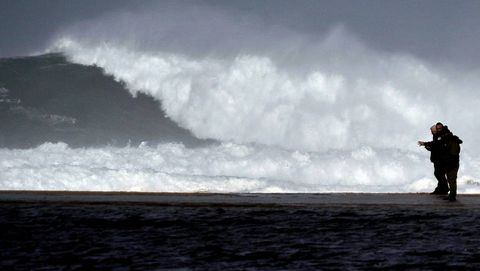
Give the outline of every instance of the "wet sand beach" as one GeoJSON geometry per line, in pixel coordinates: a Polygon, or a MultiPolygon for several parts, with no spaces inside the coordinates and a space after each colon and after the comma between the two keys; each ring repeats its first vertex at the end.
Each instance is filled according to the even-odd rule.
{"type": "Polygon", "coordinates": [[[428,270],[464,269],[477,270],[480,266],[480,195],[459,195],[457,202],[444,201],[441,197],[424,194],[264,194],[149,193],[69,192],[4,191],[0,193],[0,266],[2,270],[63,270],[93,269],[124,270],[358,270],[403,270],[407,269],[428,270]]]}
{"type": "Polygon", "coordinates": [[[480,195],[472,194],[464,194],[459,196],[459,200],[453,203],[443,200],[443,196],[434,196],[427,193],[282,193],[174,193],[136,192],[101,192],[79,191],[0,191],[0,202],[9,203],[18,202],[80,204],[128,204],[176,206],[190,206],[194,207],[211,206],[254,207],[322,207],[335,206],[339,207],[368,206],[376,206],[380,207],[391,206],[402,207],[461,208],[480,208],[480,195]]]}

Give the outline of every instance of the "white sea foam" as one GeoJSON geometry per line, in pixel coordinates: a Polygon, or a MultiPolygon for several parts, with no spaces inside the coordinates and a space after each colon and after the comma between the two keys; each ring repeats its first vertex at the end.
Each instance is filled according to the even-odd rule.
{"type": "MultiPolygon", "coordinates": [[[[63,38],[56,43],[55,48],[64,51],[73,62],[99,66],[118,80],[124,82],[133,95],[140,91],[148,94],[159,100],[167,115],[181,126],[190,130],[198,137],[245,143],[253,142],[307,151],[324,151],[333,149],[350,150],[365,146],[418,150],[414,143],[420,138],[428,138],[428,127],[439,119],[453,125],[453,130],[463,138],[467,145],[475,139],[468,122],[474,120],[473,112],[464,108],[471,107],[475,113],[475,103],[479,102],[478,96],[467,93],[469,89],[442,72],[412,58],[393,56],[384,60],[373,54],[371,64],[365,59],[365,71],[352,74],[351,70],[328,71],[320,67],[301,74],[279,66],[268,57],[241,54],[233,59],[202,58],[197,60],[166,52],[149,53],[135,51],[125,47],[104,43],[90,47],[69,38],[63,38]]],[[[467,149],[475,147],[472,143],[467,149]]]]}
{"type": "Polygon", "coordinates": [[[176,9],[163,8],[110,15],[64,30],[48,50],[64,52],[71,61],[86,65],[97,65],[123,83],[133,95],[141,91],[158,99],[168,117],[200,138],[213,138],[226,143],[220,146],[189,150],[177,145],[161,145],[156,148],[92,149],[73,150],[59,145],[48,145],[32,150],[31,158],[22,151],[4,151],[3,156],[21,156],[20,164],[5,168],[1,173],[5,188],[15,188],[4,183],[9,180],[18,185],[22,179],[30,187],[47,189],[181,191],[296,191],[300,192],[347,191],[376,191],[381,192],[428,191],[434,187],[427,152],[416,146],[417,139],[429,140],[429,126],[438,121],[444,121],[464,140],[460,184],[462,191],[477,191],[475,181],[479,176],[479,145],[475,143],[478,125],[473,125],[479,113],[479,97],[476,93],[480,76],[457,69],[434,66],[408,55],[372,50],[341,25],[319,36],[310,36],[287,29],[266,26],[252,18],[233,17],[223,10],[181,6],[176,9]],[[36,167],[38,162],[27,160],[42,157],[57,156],[60,167],[51,164],[36,167]]]}
{"type": "MultiPolygon", "coordinates": [[[[278,148],[254,145],[242,145],[227,143],[192,149],[186,148],[180,144],[163,144],[153,147],[143,144],[137,147],[118,148],[114,147],[73,149],[62,143],[46,143],[36,148],[26,150],[12,149],[0,149],[0,190],[55,190],[185,192],[428,192],[436,185],[426,155],[396,150],[375,150],[365,147],[352,151],[333,151],[325,153],[317,153],[282,150],[278,148]]],[[[480,193],[480,187],[477,180],[463,174],[466,170],[479,177],[479,167],[467,156],[460,170],[459,185],[459,193],[480,193]]]]}
{"type": "Polygon", "coordinates": [[[475,139],[469,124],[476,120],[476,106],[480,100],[474,89],[480,84],[479,76],[436,66],[404,54],[382,52],[371,49],[345,27],[340,24],[325,33],[314,35],[266,24],[259,18],[247,17],[217,8],[192,4],[158,5],[134,12],[114,13],[64,29],[50,47],[49,51],[63,51],[72,62],[88,65],[97,65],[126,85],[131,93],[143,92],[159,100],[167,115],[181,126],[193,132],[196,136],[240,143],[257,143],[307,151],[324,151],[334,149],[350,150],[365,146],[414,150],[417,139],[428,135],[428,127],[439,120],[451,125],[467,144],[475,139]]]}

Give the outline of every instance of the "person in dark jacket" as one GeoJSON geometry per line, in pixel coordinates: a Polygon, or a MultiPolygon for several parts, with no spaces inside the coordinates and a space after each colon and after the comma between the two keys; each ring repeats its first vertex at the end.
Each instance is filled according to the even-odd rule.
{"type": "Polygon", "coordinates": [[[459,160],[460,146],[463,142],[448,129],[448,127],[439,122],[435,125],[431,127],[431,131],[433,137],[432,141],[428,142],[419,141],[418,144],[424,147],[431,152],[430,157],[431,162],[434,164],[434,174],[438,182],[437,186],[431,194],[446,195],[450,189],[450,193],[446,199],[452,201],[456,201],[457,187],[456,180],[459,167],[459,160]]]}
{"type": "Polygon", "coordinates": [[[428,142],[419,141],[418,144],[425,147],[430,153],[430,160],[434,166],[434,175],[438,181],[437,186],[431,194],[445,195],[448,194],[449,189],[448,188],[448,182],[447,180],[440,162],[441,142],[441,137],[440,135],[443,131],[443,127],[437,129],[437,125],[433,125],[430,129],[432,134],[432,141],[428,142]]]}

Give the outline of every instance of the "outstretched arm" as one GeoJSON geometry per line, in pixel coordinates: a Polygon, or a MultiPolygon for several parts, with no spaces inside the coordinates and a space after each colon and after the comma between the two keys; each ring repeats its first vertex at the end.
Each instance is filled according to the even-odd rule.
{"type": "Polygon", "coordinates": [[[426,149],[430,151],[431,149],[432,141],[427,142],[423,141],[418,141],[418,145],[420,146],[424,146],[426,149]]]}

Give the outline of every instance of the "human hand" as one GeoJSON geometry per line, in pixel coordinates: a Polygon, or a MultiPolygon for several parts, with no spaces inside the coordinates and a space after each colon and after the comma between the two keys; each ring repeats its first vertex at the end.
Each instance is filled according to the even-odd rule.
{"type": "Polygon", "coordinates": [[[424,146],[425,144],[426,143],[422,141],[418,141],[418,145],[420,146],[424,146]]]}

